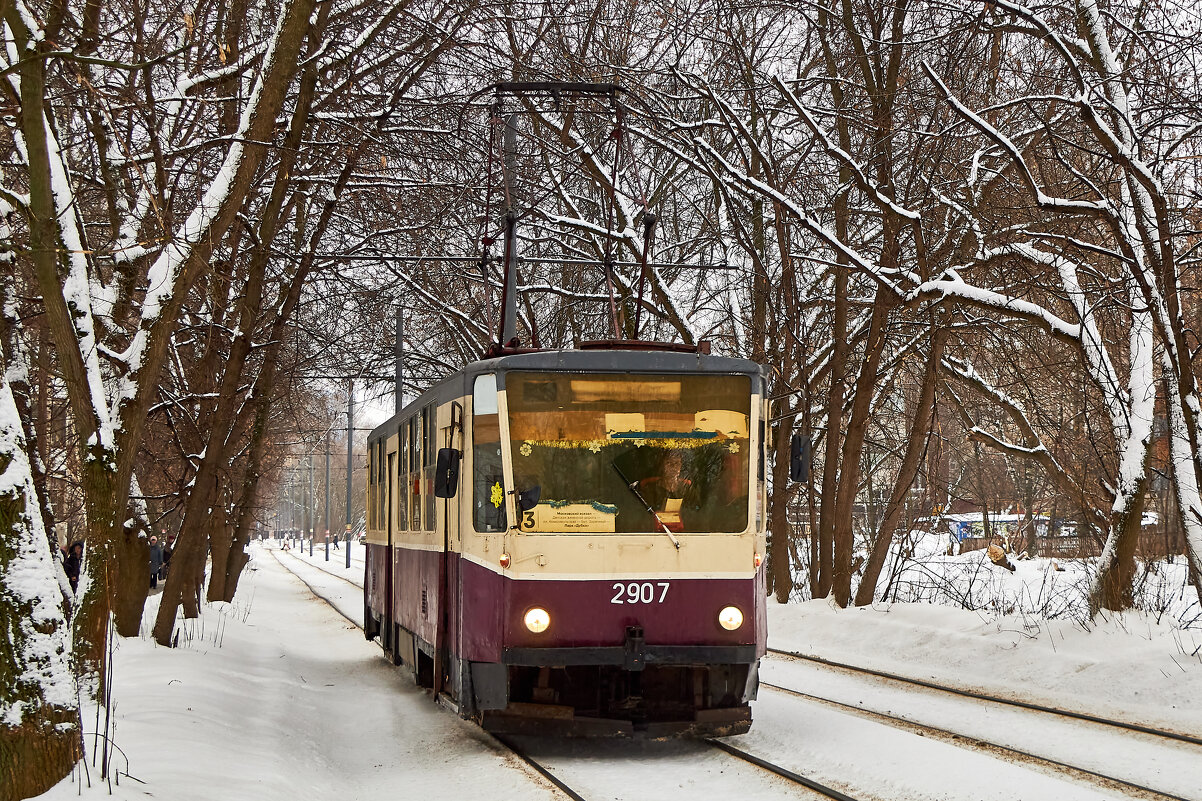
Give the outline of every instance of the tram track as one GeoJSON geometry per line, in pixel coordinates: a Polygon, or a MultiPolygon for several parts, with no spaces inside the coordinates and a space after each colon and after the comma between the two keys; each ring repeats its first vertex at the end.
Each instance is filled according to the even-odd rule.
{"type": "MultiPolygon", "coordinates": [[[[861,800],[743,750],[721,740],[705,739],[700,741],[734,758],[759,768],[775,776],[805,788],[835,801],[857,801],[861,800]]],[[[487,732],[490,738],[545,779],[572,801],[589,801],[586,797],[557,776],[553,771],[507,737],[487,732]]],[[[288,567],[280,557],[279,552],[272,550],[273,556],[280,565],[301,582],[312,595],[326,604],[361,631],[363,626],[340,609],[337,604],[299,574],[288,567]]],[[[331,577],[338,578],[355,587],[359,586],[349,579],[311,564],[306,560],[294,556],[293,558],[331,577]]]]}
{"type": "Polygon", "coordinates": [[[762,681],[761,687],[845,711],[870,720],[883,723],[924,736],[930,734],[941,740],[963,747],[967,747],[993,755],[1002,754],[1033,765],[1052,768],[1072,778],[1081,779],[1105,789],[1139,793],[1139,797],[1156,800],[1165,799],[1172,801],[1198,801],[1168,792],[1013,747],[986,740],[974,735],[967,734],[879,711],[868,709],[851,704],[762,681]]]}
{"type": "MultiPolygon", "coordinates": [[[[273,555],[277,563],[305,585],[309,592],[317,598],[325,603],[341,616],[357,628],[363,630],[362,623],[349,616],[330,599],[316,588],[302,576],[288,568],[279,557],[279,552],[272,550],[273,555]]],[[[358,587],[354,582],[323,570],[322,572],[333,577],[340,578],[353,586],[358,587]]]]}
{"type": "MultiPolygon", "coordinates": [[[[862,801],[862,800],[784,767],[771,762],[722,740],[704,739],[699,741],[733,758],[756,767],[775,777],[800,786],[827,799],[838,801],[862,801]]],[[[549,781],[573,801],[587,801],[587,798],[567,784],[548,767],[508,738],[493,734],[492,738],[549,781]]]]}
{"type": "Polygon", "coordinates": [[[966,698],[998,704],[1142,734],[1171,741],[1202,747],[1202,738],[1166,729],[1161,729],[1128,722],[1110,719],[1084,712],[1078,712],[1016,699],[1002,697],[976,691],[952,687],[925,680],[908,677],[886,671],[863,667],[815,656],[768,647],[768,653],[816,664],[848,673],[868,676],[966,698]]]}
{"type": "MultiPolygon", "coordinates": [[[[1156,801],[1199,801],[1193,799],[980,737],[798,690],[762,680],[760,687],[844,711],[857,716],[982,752],[1044,767],[1098,787],[1156,801]]],[[[769,647],[770,653],[820,665],[841,672],[863,675],[979,701],[983,701],[1134,732],[1174,743],[1202,746],[1202,739],[1183,734],[1072,711],[945,686],[932,682],[769,647]]],[[[721,740],[700,740],[732,757],[757,767],[780,778],[836,801],[858,801],[853,797],[721,740]]],[[[551,769],[507,738],[489,734],[498,744],[543,777],[573,801],[586,801],[585,797],[553,773],[551,769]]],[[[360,629],[362,625],[344,612],[329,598],[302,576],[290,570],[314,595],[360,629]]],[[[357,589],[362,588],[349,578],[327,570],[300,557],[292,557],[324,575],[339,579],[357,589]]],[[[272,553],[284,569],[289,569],[277,552],[272,553]]]]}
{"type": "MultiPolygon", "coordinates": [[[[814,664],[851,674],[864,675],[960,697],[1047,714],[1062,718],[1081,721],[1194,746],[1202,747],[1202,738],[1167,729],[1162,729],[1104,717],[981,692],[953,687],[877,669],[868,668],[812,655],[768,647],[768,653],[814,664]]],[[[299,557],[292,557],[328,575],[342,580],[356,588],[362,589],[361,585],[332,571],[326,570],[299,557]]],[[[804,692],[783,687],[774,688],[807,696],[804,692]]],[[[977,739],[966,735],[956,735],[969,739],[977,739]]]]}
{"type": "Polygon", "coordinates": [[[714,747],[736,758],[761,768],[779,777],[783,778],[836,801],[860,801],[854,797],[790,770],[763,759],[751,753],[735,747],[724,741],[710,739],[706,741],[714,747]]]}

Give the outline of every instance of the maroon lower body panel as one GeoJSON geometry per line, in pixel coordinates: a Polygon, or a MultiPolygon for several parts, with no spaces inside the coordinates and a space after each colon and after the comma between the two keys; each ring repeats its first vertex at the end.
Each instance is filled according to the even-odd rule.
{"type": "Polygon", "coordinates": [[[764,651],[765,613],[762,570],[754,579],[643,579],[517,580],[505,578],[472,562],[461,560],[462,616],[461,657],[472,661],[501,662],[506,649],[622,647],[632,627],[640,627],[647,646],[752,646],[757,659],[764,651]],[[527,611],[537,606],[550,614],[550,626],[542,633],[531,633],[522,621],[527,611]],[[731,632],[718,623],[719,611],[728,606],[735,606],[743,613],[743,625],[731,632]]]}
{"type": "Polygon", "coordinates": [[[460,703],[460,712],[496,732],[625,736],[637,733],[663,737],[678,734],[721,736],[746,732],[751,724],[750,702],[758,685],[757,661],[765,652],[766,615],[763,572],[745,579],[594,579],[519,580],[506,577],[452,553],[368,545],[365,593],[372,615],[382,621],[388,618],[417,637],[419,647],[432,657],[433,673],[421,671],[422,655],[414,667],[419,683],[449,692],[460,703]],[[544,632],[530,632],[523,619],[533,607],[544,610],[551,620],[544,632]],[[736,607],[742,613],[742,623],[730,631],[718,623],[724,607],[736,607]]]}
{"type": "Polygon", "coordinates": [[[387,561],[390,549],[386,546],[367,544],[365,592],[369,607],[377,618],[384,620],[389,609],[393,621],[431,645],[437,643],[436,628],[448,593],[444,592],[442,570],[444,554],[440,552],[401,548],[391,548],[391,598],[388,585],[389,574],[387,561]]]}
{"type": "MultiPolygon", "coordinates": [[[[431,645],[438,641],[436,626],[446,603],[446,640],[454,657],[476,661],[501,661],[506,648],[588,648],[623,645],[630,627],[641,627],[647,646],[754,646],[756,659],[765,652],[767,624],[762,570],[753,578],[633,578],[629,580],[513,580],[453,554],[392,547],[392,619],[431,645]],[[552,623],[538,635],[525,628],[524,614],[536,606],[547,611],[552,623]],[[718,613],[728,605],[743,612],[743,625],[729,632],[718,623],[718,613]],[[446,557],[446,577],[441,575],[446,557]]],[[[368,545],[367,602],[378,618],[387,607],[387,546],[368,545]]]]}
{"type": "MultiPolygon", "coordinates": [[[[438,642],[435,628],[446,604],[445,635],[452,656],[476,662],[502,662],[505,649],[584,648],[622,646],[631,627],[640,627],[647,646],[753,646],[757,658],[766,651],[766,617],[763,570],[752,579],[642,579],[512,580],[454,554],[393,547],[391,609],[393,620],[432,646],[438,642]],[[533,606],[544,609],[552,620],[547,630],[536,634],[527,629],[522,619],[533,606]],[[732,632],[718,625],[719,612],[729,605],[743,612],[743,624],[732,632]]],[[[386,561],[389,548],[369,544],[365,592],[371,609],[380,619],[388,606],[386,561]]]]}

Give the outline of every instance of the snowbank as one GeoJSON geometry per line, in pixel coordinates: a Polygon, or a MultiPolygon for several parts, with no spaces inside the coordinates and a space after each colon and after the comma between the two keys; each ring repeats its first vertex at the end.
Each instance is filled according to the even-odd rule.
{"type": "Polygon", "coordinates": [[[769,643],[771,647],[1001,695],[1191,733],[1202,732],[1202,710],[1196,700],[1202,696],[1202,630],[1184,630],[1140,612],[1105,616],[1086,628],[1069,621],[1053,621],[1013,615],[998,617],[951,607],[926,604],[898,604],[840,610],[823,599],[799,604],[782,605],[769,601],[769,643]]]}

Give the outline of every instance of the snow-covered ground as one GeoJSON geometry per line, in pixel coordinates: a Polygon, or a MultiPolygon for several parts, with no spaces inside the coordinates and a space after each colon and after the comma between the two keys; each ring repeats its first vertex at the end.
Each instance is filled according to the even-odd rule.
{"type": "MultiPolygon", "coordinates": [[[[115,742],[128,759],[130,775],[112,790],[115,799],[165,798],[174,801],[274,801],[424,798],[556,798],[548,784],[476,729],[429,701],[411,680],[382,658],[379,647],[364,640],[361,632],[319,600],[265,549],[256,547],[234,604],[209,605],[181,649],[159,648],[149,636],[119,641],[114,667],[115,742]]],[[[41,797],[47,799],[74,799],[87,779],[77,774],[41,797]]],[[[92,789],[83,788],[84,796],[109,796],[92,766],[92,789]]],[[[158,596],[149,601],[143,629],[148,633],[158,596]]],[[[125,759],[118,753],[117,766],[124,771],[125,759]]]]}
{"type": "MultiPolygon", "coordinates": [[[[981,611],[991,617],[1014,615],[1089,624],[1087,597],[1096,560],[1040,557],[1028,559],[1009,556],[1014,572],[992,565],[983,549],[955,555],[944,554],[950,543],[946,534],[915,531],[892,548],[877,594],[893,603],[931,603],[981,611]]],[[[1202,606],[1189,580],[1185,557],[1178,555],[1171,561],[1138,562],[1134,586],[1135,606],[1157,620],[1171,620],[1177,627],[1202,629],[1202,606]]],[[[806,588],[798,586],[794,597],[804,597],[806,588]]]]}
{"type": "MultiPolygon", "coordinates": [[[[441,796],[530,799],[562,797],[548,784],[477,729],[435,704],[350,623],[362,617],[362,548],[354,544],[349,571],[342,551],[287,552],[257,546],[235,604],[207,606],[183,648],[160,649],[147,637],[121,641],[115,657],[115,742],[128,757],[130,774],[112,794],[118,799],[387,799],[441,796]]],[[[999,617],[944,606],[901,604],[845,611],[820,601],[769,607],[770,646],[1191,733],[1202,733],[1202,635],[1140,613],[1106,618],[1087,630],[1069,620],[999,617]]],[[[731,742],[863,799],[1082,799],[1126,797],[1121,793],[905,730],[764,687],[755,703],[753,732],[731,742]]],[[[1054,740],[1067,762],[1080,755],[1188,798],[1202,799],[1201,750],[1143,752],[1085,725],[1039,724],[1036,719],[938,701],[771,655],[761,669],[765,681],[924,722],[1019,746],[1054,740]]],[[[700,743],[529,743],[531,752],[588,799],[804,798],[808,795],[700,743]]],[[[78,797],[82,777],[75,775],[42,798],[78,797]]],[[[92,768],[92,795],[107,795],[92,768]]],[[[146,616],[148,630],[158,597],[152,597],[146,616]]]]}

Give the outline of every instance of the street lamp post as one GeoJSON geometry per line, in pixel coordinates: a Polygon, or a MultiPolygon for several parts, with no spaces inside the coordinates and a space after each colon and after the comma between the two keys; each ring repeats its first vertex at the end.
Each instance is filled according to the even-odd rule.
{"type": "Polygon", "coordinates": [[[350,569],[351,561],[352,507],[353,447],[353,428],[354,424],[353,379],[348,384],[347,439],[347,458],[346,481],[345,510],[346,515],[345,524],[345,542],[346,546],[345,561],[346,568],[350,569]]]}

